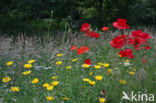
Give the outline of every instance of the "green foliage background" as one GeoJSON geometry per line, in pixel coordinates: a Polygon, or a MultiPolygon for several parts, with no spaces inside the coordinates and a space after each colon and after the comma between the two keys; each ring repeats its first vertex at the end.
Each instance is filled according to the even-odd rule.
{"type": "Polygon", "coordinates": [[[128,24],[133,25],[155,25],[156,23],[156,0],[0,0],[0,31],[3,32],[35,32],[48,31],[65,30],[67,27],[73,30],[79,30],[80,25],[85,22],[88,22],[101,28],[102,26],[106,26],[111,27],[112,22],[116,20],[118,18],[123,18],[128,20],[128,24]]]}

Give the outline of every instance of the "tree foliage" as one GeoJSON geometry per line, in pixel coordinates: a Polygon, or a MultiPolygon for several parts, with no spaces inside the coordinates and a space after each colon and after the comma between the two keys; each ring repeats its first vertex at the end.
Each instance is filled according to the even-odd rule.
{"type": "Polygon", "coordinates": [[[112,22],[118,18],[122,18],[127,19],[129,24],[139,24],[152,25],[156,24],[156,1],[154,0],[1,0],[0,3],[0,31],[29,31],[34,30],[39,31],[41,30],[46,31],[49,25],[49,21],[51,21],[51,26],[50,30],[64,30],[65,26],[68,24],[70,28],[75,29],[79,27],[82,23],[87,22],[88,22],[95,25],[99,27],[105,26],[109,26],[112,22]]]}

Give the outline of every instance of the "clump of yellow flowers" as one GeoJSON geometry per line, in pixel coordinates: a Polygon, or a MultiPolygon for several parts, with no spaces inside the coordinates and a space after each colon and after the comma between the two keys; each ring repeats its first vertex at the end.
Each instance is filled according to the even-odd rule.
{"type": "Polygon", "coordinates": [[[61,53],[56,55],[58,56],[56,57],[62,57],[64,55],[61,53]]]}
{"type": "Polygon", "coordinates": [[[67,66],[66,69],[71,69],[71,66],[67,66]]]}
{"type": "Polygon", "coordinates": [[[62,61],[58,61],[57,60],[56,65],[61,65],[62,63],[62,61]]]}
{"type": "Polygon", "coordinates": [[[35,62],[35,60],[33,59],[31,60],[29,60],[28,63],[31,64],[35,62]]]}
{"type": "Polygon", "coordinates": [[[6,83],[10,81],[11,81],[11,77],[9,76],[2,78],[2,82],[6,83]]]}
{"type": "Polygon", "coordinates": [[[54,99],[54,97],[50,96],[48,96],[45,98],[49,101],[55,100],[54,99]]]}
{"type": "Polygon", "coordinates": [[[39,79],[38,78],[34,78],[32,81],[32,84],[35,84],[39,82],[39,79]]]}
{"type": "Polygon", "coordinates": [[[120,84],[126,84],[126,80],[123,80],[121,79],[119,80],[120,84]]]}
{"type": "Polygon", "coordinates": [[[49,91],[52,91],[54,87],[55,86],[49,85],[45,88],[49,91]]]}
{"type": "Polygon", "coordinates": [[[24,75],[28,75],[32,72],[29,70],[21,73],[24,75]]]}
{"type": "Polygon", "coordinates": [[[52,79],[57,79],[59,77],[57,76],[52,76],[52,79]]]}
{"type": "Polygon", "coordinates": [[[72,58],[72,62],[75,62],[79,59],[77,58],[73,59],[72,58]]]}
{"type": "Polygon", "coordinates": [[[54,86],[57,86],[59,83],[59,81],[54,81],[50,83],[54,86]]]}
{"type": "Polygon", "coordinates": [[[106,99],[104,98],[99,98],[99,102],[101,103],[105,103],[106,99]]]}
{"type": "Polygon", "coordinates": [[[131,75],[134,75],[136,73],[132,71],[128,73],[131,75]]]}
{"type": "Polygon", "coordinates": [[[67,101],[71,99],[67,97],[63,97],[65,98],[61,98],[65,101],[67,101]]]}
{"type": "Polygon", "coordinates": [[[102,62],[99,63],[97,64],[106,68],[110,66],[110,64],[108,63],[100,63],[102,62]]]}
{"type": "Polygon", "coordinates": [[[52,91],[54,87],[55,86],[48,84],[50,83],[45,83],[41,85],[46,88],[48,91],[52,91]]]}
{"type": "Polygon", "coordinates": [[[89,72],[89,75],[92,76],[93,74],[93,72],[89,72]]]}
{"type": "Polygon", "coordinates": [[[5,64],[8,66],[9,66],[13,65],[13,61],[9,61],[5,64]]]}
{"type": "Polygon", "coordinates": [[[100,69],[102,67],[99,65],[95,65],[94,68],[96,69],[100,69]]]}
{"type": "Polygon", "coordinates": [[[46,88],[51,85],[48,83],[44,83],[42,86],[46,88]]]}
{"type": "Polygon", "coordinates": [[[87,78],[82,79],[84,82],[86,82],[91,81],[87,78]]]}
{"type": "Polygon", "coordinates": [[[98,80],[102,80],[104,78],[102,76],[98,75],[94,77],[96,78],[94,79],[98,80]]]}
{"type": "Polygon", "coordinates": [[[12,86],[10,90],[13,92],[17,92],[20,91],[19,87],[14,86],[13,88],[12,86]]]}
{"type": "Polygon", "coordinates": [[[107,73],[110,74],[111,74],[112,70],[113,69],[107,69],[107,73]]]}
{"type": "Polygon", "coordinates": [[[103,66],[107,68],[107,66],[108,68],[110,64],[108,63],[104,63],[103,66]]]}
{"type": "Polygon", "coordinates": [[[92,84],[92,86],[96,84],[96,82],[91,80],[87,78],[85,78],[81,79],[85,82],[88,82],[91,86],[92,84]]]}
{"type": "Polygon", "coordinates": [[[94,85],[97,83],[94,81],[89,80],[88,83],[93,86],[94,85]]]}
{"type": "Polygon", "coordinates": [[[24,64],[24,67],[28,69],[32,68],[32,64],[24,64]]]}
{"type": "Polygon", "coordinates": [[[84,68],[88,68],[91,67],[87,64],[83,64],[82,67],[84,68]]]}

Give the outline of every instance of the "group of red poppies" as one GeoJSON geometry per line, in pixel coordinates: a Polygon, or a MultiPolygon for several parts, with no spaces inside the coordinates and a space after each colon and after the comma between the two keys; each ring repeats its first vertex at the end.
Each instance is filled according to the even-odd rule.
{"type": "Polygon", "coordinates": [[[74,45],[75,46],[71,46],[70,49],[71,51],[76,50],[77,50],[77,54],[79,55],[89,51],[90,48],[86,46],[81,46],[80,48],[76,48],[78,47],[74,45]]]}
{"type": "Polygon", "coordinates": [[[89,36],[91,38],[99,38],[100,36],[100,34],[99,33],[95,33],[90,27],[90,24],[86,23],[85,23],[81,25],[81,32],[85,32],[84,36],[89,36]]]}
{"type": "Polygon", "coordinates": [[[151,36],[148,35],[150,34],[142,32],[142,30],[135,30],[135,32],[134,30],[130,36],[130,38],[128,38],[128,44],[133,45],[134,49],[138,50],[142,49],[146,49],[146,50],[150,49],[150,46],[148,44],[149,39],[151,39],[151,36]]]}
{"type": "MultiPolygon", "coordinates": [[[[123,34],[117,36],[110,41],[110,45],[116,49],[119,49],[125,47],[125,49],[124,50],[120,50],[120,52],[118,54],[122,57],[127,57],[131,59],[135,58],[133,57],[135,56],[131,53],[133,52],[131,48],[130,49],[131,44],[133,46],[135,50],[146,49],[146,50],[150,49],[150,46],[148,44],[149,39],[151,39],[151,35],[150,37],[148,33],[141,32],[143,31],[141,30],[137,30],[133,31],[131,35],[128,36],[123,34]],[[129,48],[126,48],[127,47],[129,48]]],[[[81,25],[81,32],[85,32],[84,36],[89,36],[91,38],[99,38],[100,36],[100,34],[99,33],[95,33],[91,28],[89,23],[85,23],[81,25]]],[[[113,26],[118,29],[122,30],[123,29],[125,30],[131,27],[128,25],[127,24],[127,20],[120,18],[118,18],[117,21],[113,22],[113,26]]],[[[89,48],[87,46],[83,46],[79,48],[78,48],[75,46],[71,46],[70,50],[72,51],[73,50],[77,50],[77,54],[79,55],[89,51],[89,48]]],[[[103,27],[102,29],[103,31],[107,31],[108,29],[108,27],[103,27]]],[[[90,64],[90,60],[88,58],[85,62],[88,64],[90,64]]]]}
{"type": "MultiPolygon", "coordinates": [[[[150,49],[150,46],[148,44],[149,39],[151,39],[151,36],[148,35],[150,34],[142,32],[142,30],[136,30],[134,31],[133,31],[131,35],[130,34],[128,38],[128,36],[123,34],[119,35],[112,39],[110,43],[112,47],[116,48],[117,49],[124,47],[126,45],[133,45],[133,46],[135,50],[146,49],[146,50],[150,49]]],[[[125,23],[127,23],[127,20],[121,19],[121,18],[119,19],[113,23],[113,25],[116,29],[117,28],[121,30],[122,29],[127,29],[131,27],[125,23]]],[[[135,58],[134,57],[134,55],[132,53],[132,49],[128,48],[124,49],[126,50],[121,50],[118,54],[122,57],[127,57],[131,59],[135,58]]]]}

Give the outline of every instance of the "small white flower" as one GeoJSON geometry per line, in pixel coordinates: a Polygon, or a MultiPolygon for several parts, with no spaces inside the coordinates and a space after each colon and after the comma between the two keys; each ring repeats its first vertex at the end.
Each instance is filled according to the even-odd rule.
{"type": "Polygon", "coordinates": [[[127,66],[132,65],[128,62],[124,62],[124,65],[127,66]]]}

